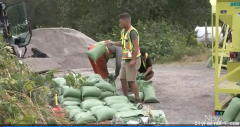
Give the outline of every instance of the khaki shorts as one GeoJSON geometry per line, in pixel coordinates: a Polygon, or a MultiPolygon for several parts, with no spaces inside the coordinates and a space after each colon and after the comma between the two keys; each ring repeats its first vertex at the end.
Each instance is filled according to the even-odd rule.
{"type": "Polygon", "coordinates": [[[141,60],[142,59],[138,58],[136,59],[136,63],[134,67],[130,67],[129,65],[130,61],[126,61],[124,60],[121,67],[120,78],[121,79],[126,79],[128,81],[136,81],[137,76],[139,68],[140,68],[141,64],[141,60]]]}

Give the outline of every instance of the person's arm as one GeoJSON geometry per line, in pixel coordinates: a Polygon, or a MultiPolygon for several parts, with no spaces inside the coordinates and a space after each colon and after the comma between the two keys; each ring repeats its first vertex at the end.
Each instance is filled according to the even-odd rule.
{"type": "Polygon", "coordinates": [[[121,68],[122,54],[122,48],[120,47],[116,47],[116,52],[115,56],[116,62],[115,75],[115,80],[119,75],[119,73],[121,68]]]}
{"type": "Polygon", "coordinates": [[[149,56],[146,60],[146,65],[147,69],[145,73],[146,76],[149,72],[153,71],[152,70],[152,64],[150,59],[149,56]]]}
{"type": "Polygon", "coordinates": [[[132,56],[132,60],[136,60],[139,49],[138,38],[137,32],[134,30],[133,29],[130,33],[130,38],[132,42],[133,46],[132,56]]]}

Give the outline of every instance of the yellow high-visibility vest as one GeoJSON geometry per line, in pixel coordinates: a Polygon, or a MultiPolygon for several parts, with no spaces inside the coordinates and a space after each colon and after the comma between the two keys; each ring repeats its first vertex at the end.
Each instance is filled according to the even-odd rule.
{"type": "MultiPolygon", "coordinates": [[[[135,28],[131,26],[128,30],[124,36],[125,30],[125,29],[122,30],[121,35],[121,39],[123,48],[122,59],[132,59],[133,45],[132,41],[131,43],[130,34],[131,30],[135,30],[137,32],[138,36],[138,46],[139,44],[139,36],[138,32],[135,28]]],[[[137,57],[141,56],[140,49],[138,51],[137,57]]]]}
{"type": "Polygon", "coordinates": [[[147,69],[146,66],[146,61],[144,61],[147,59],[148,55],[149,54],[145,53],[145,60],[143,60],[142,58],[142,62],[145,69],[147,69]]]}

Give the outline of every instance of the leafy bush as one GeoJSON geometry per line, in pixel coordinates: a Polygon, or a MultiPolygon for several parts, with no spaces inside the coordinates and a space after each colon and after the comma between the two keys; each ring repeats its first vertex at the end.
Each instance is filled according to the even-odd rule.
{"type": "MultiPolygon", "coordinates": [[[[185,29],[177,25],[169,24],[163,20],[158,22],[152,21],[147,21],[144,23],[140,21],[139,20],[137,24],[133,25],[138,31],[140,36],[140,47],[145,47],[148,53],[155,63],[159,63],[175,61],[181,60],[185,55],[191,56],[199,54],[203,52],[205,52],[205,47],[202,45],[197,43],[194,37],[194,33],[186,31],[185,29]]],[[[113,27],[113,32],[106,35],[100,34],[96,35],[99,40],[106,40],[110,39],[118,41],[120,37],[121,28],[117,27],[113,27]]]]}
{"type": "Polygon", "coordinates": [[[49,123],[56,124],[56,120],[52,113],[52,109],[47,106],[47,96],[50,91],[48,85],[51,85],[52,87],[57,86],[55,82],[52,79],[56,70],[51,71],[44,76],[35,74],[30,71],[30,70],[25,64],[18,60],[16,56],[12,54],[12,50],[11,47],[7,46],[6,43],[0,42],[0,101],[0,123],[3,124],[44,124],[49,123]]]}

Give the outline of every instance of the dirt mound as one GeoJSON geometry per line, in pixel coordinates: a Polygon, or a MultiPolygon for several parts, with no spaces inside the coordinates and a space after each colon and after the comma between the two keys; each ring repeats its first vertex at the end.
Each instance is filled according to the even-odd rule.
{"type": "MultiPolygon", "coordinates": [[[[39,29],[33,30],[33,36],[31,42],[28,46],[28,50],[26,54],[26,57],[32,56],[31,48],[36,48],[38,49],[49,56],[53,61],[58,63],[61,67],[59,68],[62,70],[74,69],[85,68],[91,68],[90,62],[89,61],[86,55],[86,52],[89,46],[96,43],[95,41],[84,34],[78,31],[72,29],[62,28],[43,28],[39,29]]],[[[109,67],[113,67],[112,60],[109,64],[109,67]]],[[[43,66],[45,66],[43,65],[48,63],[45,63],[39,64],[43,66]]]]}

